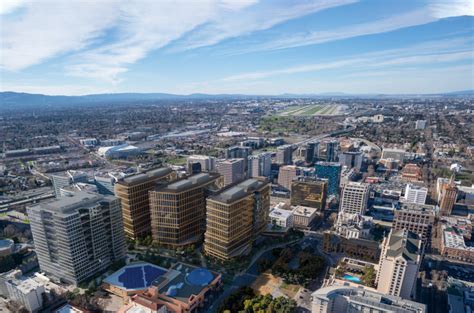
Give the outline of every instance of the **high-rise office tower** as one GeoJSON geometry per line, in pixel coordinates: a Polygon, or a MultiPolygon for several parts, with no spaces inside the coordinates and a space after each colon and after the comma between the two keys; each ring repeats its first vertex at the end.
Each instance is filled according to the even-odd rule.
{"type": "Polygon", "coordinates": [[[237,159],[231,159],[219,161],[217,163],[217,172],[223,176],[225,186],[238,182],[245,179],[244,163],[244,159],[239,158],[237,159]]]}
{"type": "Polygon", "coordinates": [[[320,180],[312,179],[308,177],[301,177],[297,180],[292,181],[291,190],[291,205],[296,206],[302,206],[315,208],[320,210],[324,210],[327,193],[327,182],[320,180]]]}
{"type": "Polygon", "coordinates": [[[407,184],[405,189],[404,200],[405,203],[413,203],[421,205],[425,204],[428,192],[428,188],[420,186],[411,184],[407,184]]]}
{"type": "Polygon", "coordinates": [[[326,143],[326,161],[329,162],[336,162],[339,148],[339,143],[337,140],[333,140],[326,143]]]}
{"type": "Polygon", "coordinates": [[[133,239],[150,235],[150,218],[149,195],[149,191],[154,189],[157,181],[171,181],[176,180],[177,174],[169,168],[161,168],[123,178],[115,184],[115,196],[121,200],[124,226],[126,236],[133,239]]]}
{"type": "Polygon", "coordinates": [[[248,162],[249,170],[249,174],[248,176],[252,178],[259,177],[269,177],[271,174],[271,153],[260,153],[262,154],[248,156],[250,157],[248,158],[249,164],[248,162]]]}
{"type": "Polygon", "coordinates": [[[244,169],[245,177],[248,177],[249,167],[249,162],[248,158],[251,154],[252,153],[252,149],[251,147],[241,146],[233,146],[226,149],[225,154],[225,158],[228,159],[232,159],[239,158],[243,159],[244,165],[244,169]]]}
{"type": "Polygon", "coordinates": [[[278,184],[288,190],[291,190],[291,184],[293,180],[297,178],[300,174],[300,170],[297,166],[293,165],[289,165],[285,166],[281,166],[279,170],[278,180],[278,184]]]}
{"type": "Polygon", "coordinates": [[[327,179],[328,181],[328,185],[327,189],[328,195],[338,196],[341,174],[341,167],[342,167],[339,163],[327,162],[317,162],[315,168],[316,175],[318,178],[327,179]]]}
{"type": "Polygon", "coordinates": [[[254,179],[248,179],[235,186],[230,187],[207,199],[206,227],[204,247],[204,251],[208,255],[221,260],[227,260],[250,252],[253,240],[267,227],[270,204],[270,184],[266,181],[254,179]]]}
{"type": "Polygon", "coordinates": [[[342,191],[340,203],[340,211],[347,214],[364,214],[367,208],[368,201],[369,195],[369,184],[358,182],[349,182],[343,187],[342,191]]]}
{"type": "Polygon", "coordinates": [[[401,297],[405,299],[409,299],[414,295],[419,268],[422,260],[423,251],[422,242],[417,235],[406,230],[402,230],[396,231],[392,230],[390,234],[383,240],[378,272],[376,277],[377,291],[386,294],[401,297]]]}
{"type": "Polygon", "coordinates": [[[458,191],[456,186],[451,182],[443,185],[441,189],[441,200],[439,205],[440,209],[440,214],[444,216],[450,216],[454,206],[456,202],[458,191]]]}
{"type": "Polygon", "coordinates": [[[187,160],[187,164],[188,172],[191,174],[196,174],[200,172],[215,172],[216,168],[216,158],[211,156],[201,155],[190,155],[187,160]]]}
{"type": "Polygon", "coordinates": [[[416,234],[425,242],[430,241],[431,237],[432,228],[435,222],[436,212],[435,207],[432,205],[409,203],[403,203],[400,208],[394,211],[394,217],[392,227],[393,231],[403,230],[407,230],[416,234]]]}
{"type": "Polygon", "coordinates": [[[346,166],[349,170],[353,168],[359,171],[360,171],[362,165],[363,157],[363,153],[359,151],[350,151],[346,152],[343,152],[339,154],[339,161],[338,161],[342,166],[346,166]]]}
{"type": "Polygon", "coordinates": [[[305,162],[309,164],[315,162],[319,156],[319,143],[313,142],[311,143],[307,143],[305,146],[305,152],[304,159],[305,157],[305,162]]]}
{"type": "Polygon", "coordinates": [[[56,197],[59,198],[61,195],[60,189],[69,186],[75,183],[88,183],[88,177],[86,173],[79,171],[70,170],[65,172],[53,174],[50,176],[51,178],[56,197]]]}
{"type": "Polygon", "coordinates": [[[149,192],[150,196],[151,228],[153,241],[158,244],[173,249],[197,243],[202,239],[205,229],[206,207],[206,197],[223,187],[223,178],[217,173],[201,173],[170,183],[157,184],[153,190],[149,192]]]}
{"type": "Polygon", "coordinates": [[[227,148],[225,151],[225,158],[228,159],[241,158],[245,159],[249,156],[250,156],[252,152],[252,148],[251,147],[243,146],[234,146],[227,148]]]}
{"type": "Polygon", "coordinates": [[[276,159],[276,163],[280,165],[288,165],[292,164],[292,156],[293,150],[291,145],[283,145],[285,146],[280,146],[277,148],[276,159]]]}
{"type": "Polygon", "coordinates": [[[51,201],[42,203],[28,208],[28,213],[36,251],[41,270],[58,279],[74,284],[81,282],[91,277],[98,272],[107,269],[112,263],[125,257],[126,251],[126,245],[121,211],[120,200],[112,196],[105,196],[94,193],[84,192],[79,192],[51,201]]]}

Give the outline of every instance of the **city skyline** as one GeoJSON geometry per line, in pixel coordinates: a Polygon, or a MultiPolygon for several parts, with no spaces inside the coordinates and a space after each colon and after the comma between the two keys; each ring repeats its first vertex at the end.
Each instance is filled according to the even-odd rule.
{"type": "Polygon", "coordinates": [[[368,1],[346,0],[324,1],[223,1],[162,2],[158,5],[150,2],[101,1],[95,2],[73,1],[63,5],[56,1],[35,2],[23,1],[2,1],[0,8],[1,33],[0,46],[0,90],[49,94],[74,95],[125,92],[163,92],[179,94],[201,93],[278,94],[290,93],[305,94],[340,92],[355,94],[374,93],[403,94],[439,93],[474,89],[473,58],[473,6],[467,1],[368,1]]]}

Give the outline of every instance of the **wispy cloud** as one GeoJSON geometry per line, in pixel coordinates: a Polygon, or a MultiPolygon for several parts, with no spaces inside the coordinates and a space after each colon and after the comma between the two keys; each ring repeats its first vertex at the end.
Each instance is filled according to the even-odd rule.
{"type": "Polygon", "coordinates": [[[58,2],[40,1],[25,2],[23,15],[14,19],[2,18],[2,24],[0,28],[0,68],[15,71],[43,62],[55,56],[70,52],[77,51],[86,47],[103,34],[104,30],[114,24],[117,19],[117,9],[113,1],[102,0],[93,2],[65,1],[58,2]]]}
{"type": "Polygon", "coordinates": [[[373,68],[387,68],[395,66],[409,66],[407,65],[420,66],[426,64],[446,63],[470,60],[474,60],[474,52],[469,48],[473,42],[462,38],[456,38],[443,41],[431,42],[420,44],[405,48],[386,50],[346,57],[342,59],[312,64],[305,64],[274,70],[242,73],[225,77],[220,80],[222,82],[256,80],[270,77],[300,73],[314,72],[331,69],[343,68],[352,70],[356,67],[373,68]],[[458,45],[453,46],[454,42],[458,45]]]}
{"type": "Polygon", "coordinates": [[[343,0],[297,1],[288,7],[288,3],[277,1],[260,6],[257,0],[207,0],[191,1],[187,0],[171,1],[132,0],[70,1],[31,1],[8,4],[12,0],[7,0],[1,9],[5,12],[10,12],[14,8],[21,6],[25,11],[20,18],[2,20],[0,44],[0,68],[12,71],[19,71],[58,56],[69,55],[65,72],[69,75],[103,80],[113,83],[120,82],[119,75],[127,71],[129,66],[144,58],[152,51],[162,48],[200,26],[198,31],[193,36],[184,38],[181,47],[185,50],[213,44],[229,38],[269,28],[279,23],[327,8],[354,2],[358,0],[343,0]]]}
{"type": "Polygon", "coordinates": [[[432,15],[438,18],[443,18],[457,16],[474,16],[474,4],[472,0],[434,0],[429,7],[431,11],[432,15]]]}
{"type": "Polygon", "coordinates": [[[253,6],[237,14],[228,12],[218,16],[209,23],[197,29],[178,41],[172,48],[172,51],[184,51],[214,45],[224,40],[250,34],[254,32],[268,29],[283,22],[321,11],[327,9],[350,4],[359,0],[321,0],[319,1],[294,2],[290,5],[284,1],[274,1],[253,6]]]}
{"type": "Polygon", "coordinates": [[[311,31],[295,33],[290,33],[279,35],[275,38],[271,38],[266,42],[258,43],[249,47],[245,47],[238,49],[234,49],[226,54],[240,54],[261,51],[285,49],[313,45],[340,40],[363,36],[385,33],[405,28],[422,25],[436,21],[444,17],[441,13],[442,12],[450,16],[468,15],[469,11],[462,8],[452,8],[448,11],[444,11],[441,7],[434,9],[435,5],[426,7],[380,19],[373,21],[340,27],[336,29],[311,31]]]}

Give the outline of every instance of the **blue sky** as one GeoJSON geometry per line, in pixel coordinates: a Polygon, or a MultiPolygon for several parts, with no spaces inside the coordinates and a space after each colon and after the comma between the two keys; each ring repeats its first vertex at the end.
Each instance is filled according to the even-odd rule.
{"type": "Polygon", "coordinates": [[[120,0],[53,0],[1,0],[0,5],[0,90],[69,95],[121,92],[218,93],[267,94],[344,92],[349,93],[432,93],[474,89],[474,2],[470,0],[323,0],[308,1],[288,0],[188,0],[184,1],[120,0]]]}

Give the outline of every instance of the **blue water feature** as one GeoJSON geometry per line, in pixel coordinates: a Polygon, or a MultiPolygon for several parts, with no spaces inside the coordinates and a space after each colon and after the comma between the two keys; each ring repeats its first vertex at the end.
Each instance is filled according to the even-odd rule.
{"type": "Polygon", "coordinates": [[[359,277],[354,276],[346,274],[346,275],[343,276],[343,279],[357,283],[360,283],[361,281],[359,277]]]}
{"type": "Polygon", "coordinates": [[[214,277],[212,273],[208,270],[204,268],[199,268],[192,271],[188,274],[186,278],[187,282],[191,284],[192,285],[200,286],[204,286],[208,284],[212,281],[214,277]]]}

